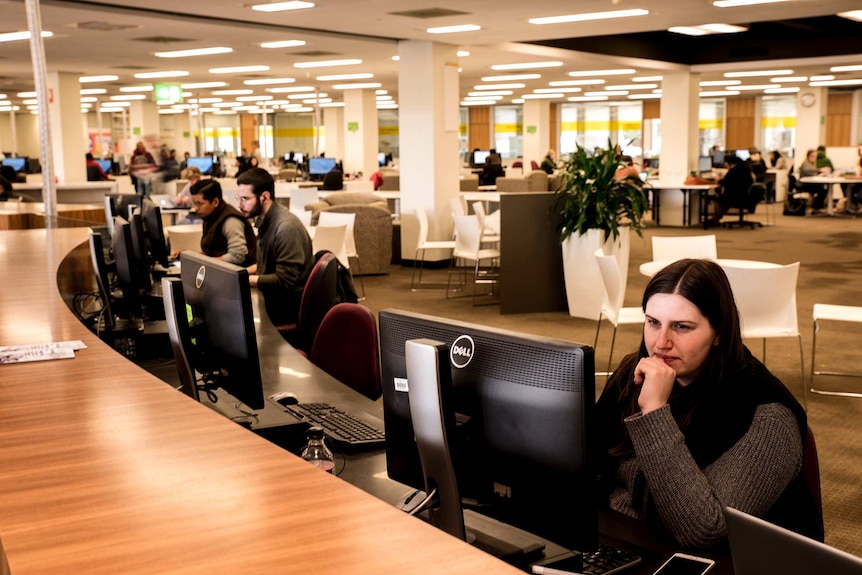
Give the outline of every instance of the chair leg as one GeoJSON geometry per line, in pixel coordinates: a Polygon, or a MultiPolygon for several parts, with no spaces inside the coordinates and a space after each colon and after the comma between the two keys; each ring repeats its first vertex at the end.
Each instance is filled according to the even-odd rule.
{"type": "Polygon", "coordinates": [[[597,347],[600,329],[603,317],[603,316],[600,312],[600,315],[598,319],[594,343],[594,351],[597,347]]]}
{"type": "MultiPolygon", "coordinates": [[[[354,262],[357,269],[357,274],[362,291],[362,295],[357,300],[362,301],[366,299],[366,294],[364,286],[364,282],[361,269],[360,258],[357,256],[353,256],[354,262]]],[[[352,271],[353,267],[350,268],[352,278],[353,276],[352,271]]]]}
{"type": "Polygon", "coordinates": [[[419,285],[421,285],[422,269],[424,261],[424,254],[425,250],[422,250],[417,249],[414,257],[414,261],[413,272],[411,278],[411,291],[416,291],[417,287],[416,280],[416,276],[417,266],[419,269],[419,285]],[[420,250],[422,255],[420,257],[420,250]]]}
{"type": "Polygon", "coordinates": [[[800,360],[802,381],[803,397],[803,406],[806,412],[808,411],[807,396],[807,391],[805,377],[805,369],[803,353],[803,348],[802,335],[799,333],[798,338],[800,354],[800,360]]]}
{"type": "Polygon", "coordinates": [[[615,342],[615,339],[617,328],[615,324],[612,335],[611,347],[610,345],[608,364],[607,370],[608,374],[611,374],[612,358],[613,351],[615,342]]]}

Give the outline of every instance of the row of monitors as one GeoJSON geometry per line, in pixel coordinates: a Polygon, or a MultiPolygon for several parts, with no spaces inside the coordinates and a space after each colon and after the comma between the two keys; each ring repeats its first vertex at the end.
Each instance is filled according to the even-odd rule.
{"type": "Polygon", "coordinates": [[[41,169],[38,159],[24,156],[22,157],[7,157],[3,158],[2,163],[3,166],[8,166],[12,168],[17,172],[22,173],[38,173],[41,169]]]}

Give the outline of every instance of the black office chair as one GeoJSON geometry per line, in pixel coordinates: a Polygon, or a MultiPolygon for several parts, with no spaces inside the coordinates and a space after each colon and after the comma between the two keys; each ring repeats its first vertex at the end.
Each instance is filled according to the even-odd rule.
{"type": "Polygon", "coordinates": [[[725,221],[722,222],[722,226],[726,228],[741,227],[763,227],[762,222],[746,219],[744,214],[754,214],[758,204],[764,201],[766,194],[766,187],[763,183],[755,182],[750,186],[745,198],[745,202],[741,205],[730,209],[726,215],[738,214],[738,219],[725,221]]]}

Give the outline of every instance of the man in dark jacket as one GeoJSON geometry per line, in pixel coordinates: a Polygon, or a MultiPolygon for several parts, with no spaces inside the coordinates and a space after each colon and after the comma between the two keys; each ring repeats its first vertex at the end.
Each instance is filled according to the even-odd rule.
{"type": "Polygon", "coordinates": [[[232,264],[247,267],[256,263],[257,241],[251,224],[239,210],[224,201],[221,186],[215,179],[198,180],[190,189],[192,202],[198,215],[203,221],[203,233],[201,241],[201,250],[205,255],[218,258],[232,264]]]}
{"type": "Polygon", "coordinates": [[[274,183],[273,177],[265,170],[258,168],[250,168],[237,179],[237,193],[240,209],[246,218],[258,218],[258,241],[257,264],[250,267],[250,285],[257,286],[264,297],[266,311],[274,325],[293,324],[297,319],[302,292],[314,263],[312,242],[300,219],[275,200],[274,183]]]}
{"type": "Polygon", "coordinates": [[[728,155],[724,161],[729,170],[724,177],[718,181],[722,189],[715,201],[713,217],[708,221],[712,225],[719,225],[723,214],[731,208],[743,208],[748,200],[749,190],[754,181],[751,170],[741,159],[734,155],[728,155]]]}

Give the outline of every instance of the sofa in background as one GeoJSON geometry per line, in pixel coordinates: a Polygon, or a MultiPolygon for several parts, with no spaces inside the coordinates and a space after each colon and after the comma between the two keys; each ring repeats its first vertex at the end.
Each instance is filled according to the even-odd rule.
{"type": "Polygon", "coordinates": [[[549,191],[549,177],[547,173],[541,170],[534,170],[522,177],[501,177],[496,180],[496,192],[521,192],[544,191],[549,191]]]}
{"type": "Polygon", "coordinates": [[[320,211],[330,211],[340,213],[355,213],[354,236],[357,253],[360,261],[357,269],[351,263],[351,268],[354,274],[360,271],[362,275],[388,274],[392,256],[392,238],[393,232],[392,213],[388,207],[386,199],[369,192],[335,192],[329,194],[319,202],[308,204],[304,208],[312,213],[311,219],[312,225],[317,225],[320,211]]]}

